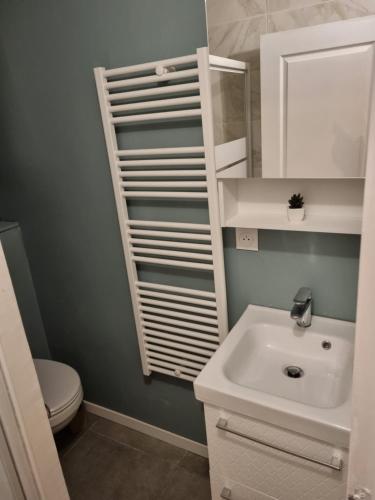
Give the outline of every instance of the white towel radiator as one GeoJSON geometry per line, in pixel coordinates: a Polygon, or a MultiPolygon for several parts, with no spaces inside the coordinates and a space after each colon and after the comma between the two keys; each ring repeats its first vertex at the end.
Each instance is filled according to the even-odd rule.
{"type": "Polygon", "coordinates": [[[246,72],[246,65],[237,61],[210,56],[207,48],[200,48],[192,55],[115,69],[95,68],[95,76],[120,226],[138,338],[143,371],[145,375],[157,372],[193,381],[227,334],[227,308],[222,239],[219,212],[215,162],[215,149],[213,133],[211,92],[209,77],[209,68],[240,72],[246,72]],[[119,149],[116,131],[118,126],[173,120],[184,120],[198,116],[202,122],[204,146],[143,149],[119,149]],[[209,224],[166,222],[151,220],[129,220],[127,202],[131,198],[169,199],[208,200],[209,224]],[[212,272],[215,292],[141,281],[137,269],[138,263],[191,269],[193,273],[202,270],[212,272]]]}

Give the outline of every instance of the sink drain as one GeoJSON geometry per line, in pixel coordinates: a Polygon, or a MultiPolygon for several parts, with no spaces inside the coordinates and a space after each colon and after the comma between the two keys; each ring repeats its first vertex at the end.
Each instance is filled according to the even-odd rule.
{"type": "Polygon", "coordinates": [[[304,375],[304,371],[300,367],[296,366],[288,366],[284,368],[283,373],[287,376],[295,379],[300,378],[304,375]]]}

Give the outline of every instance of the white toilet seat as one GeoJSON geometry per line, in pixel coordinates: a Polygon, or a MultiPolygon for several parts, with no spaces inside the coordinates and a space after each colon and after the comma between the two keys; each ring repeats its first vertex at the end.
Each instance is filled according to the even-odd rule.
{"type": "Polygon", "coordinates": [[[71,367],[65,364],[54,361],[41,359],[34,359],[34,362],[45,404],[48,412],[50,424],[53,432],[56,433],[68,424],[74,417],[83,399],[83,391],[78,373],[71,367]]]}
{"type": "Polygon", "coordinates": [[[76,414],[82,402],[83,398],[83,392],[81,387],[79,394],[78,393],[76,398],[70,405],[66,407],[60,412],[50,416],[49,419],[53,434],[63,429],[65,426],[69,424],[76,414]]]}

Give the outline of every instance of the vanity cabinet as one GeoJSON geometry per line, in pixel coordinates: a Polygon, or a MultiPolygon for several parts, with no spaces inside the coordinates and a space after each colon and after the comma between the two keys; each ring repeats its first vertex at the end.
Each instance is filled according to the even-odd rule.
{"type": "Polygon", "coordinates": [[[347,450],[332,443],[326,443],[298,433],[206,404],[205,413],[210,469],[211,488],[213,500],[326,500],[341,500],[345,499],[347,468],[347,450]],[[251,441],[243,436],[248,436],[304,456],[329,464],[334,456],[332,464],[338,465],[341,458],[344,467],[340,471],[329,468],[251,441]],[[228,430],[220,430],[217,426],[218,422],[226,423],[228,430]],[[241,436],[236,435],[229,431],[239,432],[241,436]]]}
{"type": "Polygon", "coordinates": [[[261,89],[262,111],[262,178],[356,178],[365,176],[365,168],[370,104],[373,85],[374,59],[375,17],[341,22],[264,35],[261,40],[261,89]]]}

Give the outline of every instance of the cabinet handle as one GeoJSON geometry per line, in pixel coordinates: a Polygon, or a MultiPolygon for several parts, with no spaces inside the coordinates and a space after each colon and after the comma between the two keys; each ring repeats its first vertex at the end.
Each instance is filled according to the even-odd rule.
{"type": "Polygon", "coordinates": [[[267,447],[281,452],[316,464],[321,465],[326,467],[337,471],[341,471],[343,467],[343,463],[342,459],[336,456],[332,456],[331,461],[327,462],[315,459],[302,454],[296,453],[287,449],[271,444],[257,438],[252,437],[245,434],[239,431],[232,429],[228,427],[228,421],[220,417],[216,425],[218,429],[235,435],[244,438],[253,442],[267,447]]]}
{"type": "Polygon", "coordinates": [[[220,497],[224,500],[232,500],[231,491],[229,488],[224,487],[221,492],[220,497]]]}

